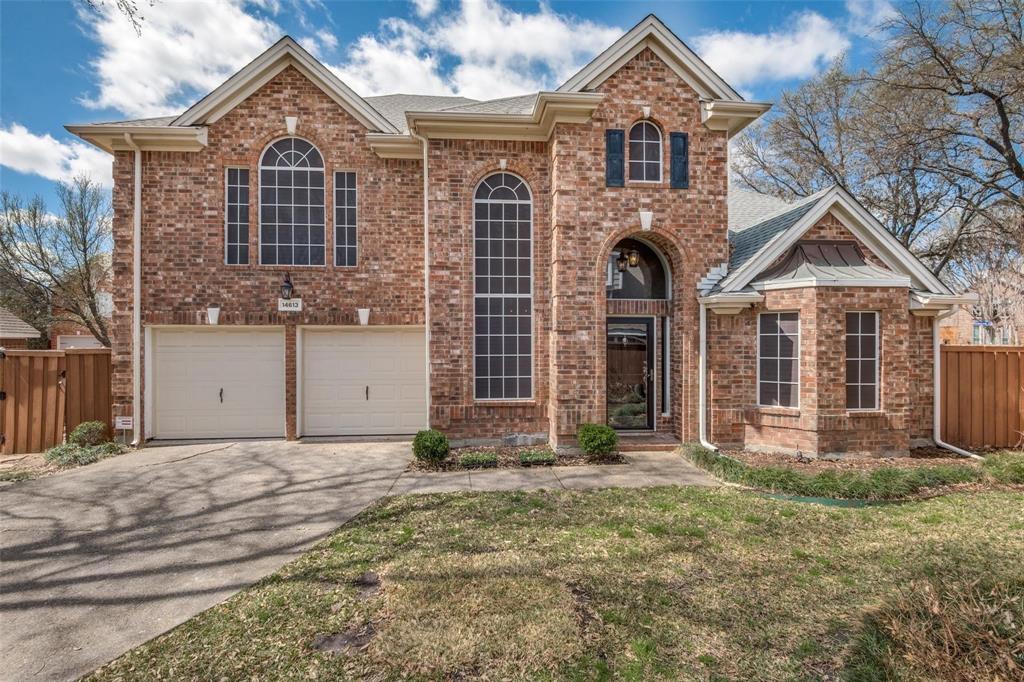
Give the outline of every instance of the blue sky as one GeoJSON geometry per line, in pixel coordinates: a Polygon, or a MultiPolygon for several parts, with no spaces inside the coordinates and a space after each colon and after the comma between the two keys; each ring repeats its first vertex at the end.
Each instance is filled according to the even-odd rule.
{"type": "Polygon", "coordinates": [[[286,33],[297,39],[362,95],[396,92],[448,93],[483,99],[553,88],[648,13],[654,12],[747,98],[772,101],[784,90],[812,77],[843,51],[854,65],[868,65],[876,47],[871,28],[892,9],[888,0],[849,0],[830,2],[499,2],[495,0],[426,0],[379,2],[300,0],[159,0],[152,6],[139,0],[145,19],[140,37],[109,0],[97,0],[97,10],[80,0],[74,2],[4,0],[0,2],[0,188],[26,196],[40,194],[53,207],[53,182],[85,171],[109,186],[109,157],[63,131],[63,124],[177,114],[286,33]]]}

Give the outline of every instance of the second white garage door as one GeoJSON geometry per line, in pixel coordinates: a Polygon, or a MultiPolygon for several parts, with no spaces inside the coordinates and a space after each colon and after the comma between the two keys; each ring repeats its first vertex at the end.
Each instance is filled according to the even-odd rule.
{"type": "Polygon", "coordinates": [[[425,335],[423,329],[388,329],[356,328],[349,330],[316,330],[307,328],[302,331],[302,436],[410,434],[426,427],[425,335]]]}

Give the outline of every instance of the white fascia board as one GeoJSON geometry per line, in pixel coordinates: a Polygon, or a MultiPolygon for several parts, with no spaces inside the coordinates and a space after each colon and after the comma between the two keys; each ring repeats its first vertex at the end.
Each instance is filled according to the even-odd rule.
{"type": "Polygon", "coordinates": [[[901,278],[856,279],[858,278],[842,279],[806,278],[790,280],[771,280],[751,285],[757,290],[769,291],[810,287],[895,287],[902,288],[911,286],[911,281],[909,277],[899,277],[901,278]]]}
{"type": "Polygon", "coordinates": [[[726,131],[729,139],[752,123],[769,110],[773,104],[764,102],[739,102],[728,100],[710,100],[702,102],[701,111],[702,122],[711,130],[726,131]]]}
{"type": "Polygon", "coordinates": [[[532,114],[502,114],[456,111],[406,112],[406,118],[409,129],[431,139],[495,139],[545,141],[549,138],[555,124],[560,122],[579,123],[589,121],[593,113],[605,96],[600,93],[575,93],[541,92],[538,96],[532,114]]]}
{"type": "Polygon", "coordinates": [[[134,144],[147,151],[162,151],[193,152],[202,150],[208,143],[208,132],[206,127],[200,126],[179,127],[161,126],[139,126],[114,124],[65,125],[66,130],[106,152],[124,151],[135,149],[127,142],[125,135],[130,136],[134,144]]]}
{"type": "Polygon", "coordinates": [[[400,132],[376,110],[346,85],[340,79],[293,40],[286,36],[173,121],[171,126],[183,126],[214,122],[224,115],[290,65],[296,68],[368,128],[375,131],[395,133],[400,132]]]}
{"type": "Polygon", "coordinates": [[[423,147],[421,142],[409,134],[368,133],[366,137],[372,149],[379,158],[413,159],[422,161],[423,153],[423,147]]]}
{"type": "Polygon", "coordinates": [[[743,97],[730,86],[673,33],[666,25],[652,14],[645,18],[557,89],[562,92],[577,92],[595,88],[643,49],[648,46],[704,98],[743,101],[743,97]]]}
{"type": "Polygon", "coordinates": [[[950,294],[950,290],[922,264],[864,208],[846,192],[837,186],[833,186],[817,199],[817,205],[788,230],[771,241],[757,254],[737,270],[722,287],[725,292],[737,291],[743,288],[794,244],[824,216],[838,206],[846,215],[841,212],[832,212],[852,234],[866,242],[873,252],[891,269],[907,275],[922,286],[935,293],[950,294]]]}

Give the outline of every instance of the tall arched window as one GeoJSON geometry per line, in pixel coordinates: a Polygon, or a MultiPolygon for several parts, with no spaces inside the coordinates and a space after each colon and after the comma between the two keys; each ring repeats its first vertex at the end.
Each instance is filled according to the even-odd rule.
{"type": "Polygon", "coordinates": [[[629,130],[629,177],[630,181],[651,182],[660,182],[662,173],[662,134],[656,125],[649,121],[639,121],[629,130]]]}
{"type": "Polygon", "coordinates": [[[533,364],[532,359],[532,202],[530,190],[523,180],[512,174],[502,172],[488,176],[477,187],[474,197],[474,391],[477,400],[527,399],[532,397],[533,364]]]}
{"type": "Polygon", "coordinates": [[[325,215],[324,164],[322,156],[312,144],[300,138],[285,138],[272,143],[264,152],[260,161],[260,263],[267,265],[325,265],[325,215]]]}

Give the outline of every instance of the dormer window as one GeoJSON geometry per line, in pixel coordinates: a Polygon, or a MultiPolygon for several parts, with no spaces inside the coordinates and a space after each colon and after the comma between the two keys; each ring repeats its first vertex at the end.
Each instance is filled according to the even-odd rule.
{"type": "Polygon", "coordinates": [[[660,182],[662,177],[662,138],[661,131],[654,123],[644,120],[633,125],[629,132],[629,156],[628,160],[629,178],[630,182],[660,182]]]}

